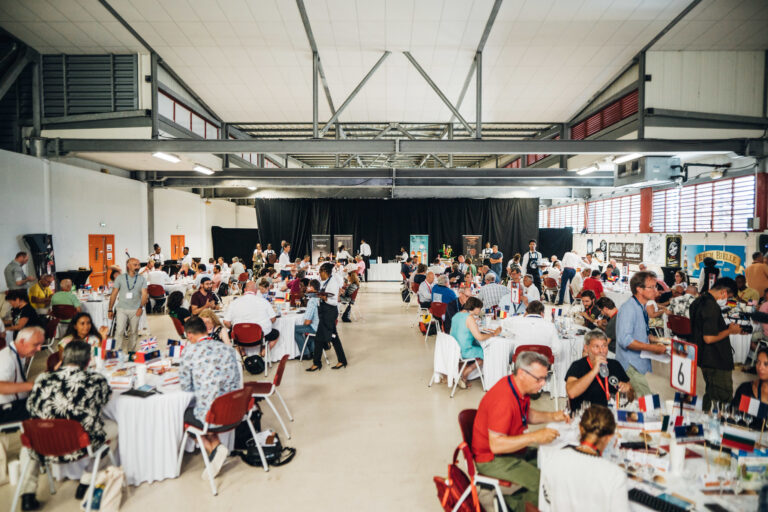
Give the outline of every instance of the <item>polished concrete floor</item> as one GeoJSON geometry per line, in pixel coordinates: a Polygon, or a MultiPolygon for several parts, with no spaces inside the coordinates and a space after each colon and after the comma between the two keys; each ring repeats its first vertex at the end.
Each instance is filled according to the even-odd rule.
{"type": "MultiPolygon", "coordinates": [[[[461,440],[456,419],[462,408],[476,408],[483,394],[478,380],[469,390],[458,390],[452,400],[446,384],[426,387],[431,376],[434,336],[426,344],[414,325],[415,309],[403,310],[396,283],[371,283],[364,285],[358,300],[364,320],[349,324],[340,324],[340,334],[349,362],[348,368],[332,372],[327,366],[317,373],[306,373],[309,362],[289,361],[280,390],[296,420],[288,425],[293,437],[283,443],[298,448],[294,461],[265,473],[231,457],[217,479],[220,494],[212,497],[208,484],[199,477],[204,465],[199,454],[187,455],[180,478],[128,488],[122,510],[142,512],[160,507],[166,510],[243,510],[249,508],[280,510],[440,510],[432,477],[444,474],[453,450],[461,440]]],[[[76,510],[74,482],[58,483],[56,496],[49,495],[45,478],[41,478],[38,498],[45,503],[45,510],[76,510]]],[[[176,335],[168,317],[150,317],[152,332],[160,338],[176,335]]],[[[663,391],[662,398],[671,398],[668,374],[650,377],[651,389],[663,391]]],[[[0,509],[10,502],[13,487],[0,485],[0,509]]],[[[262,426],[281,430],[271,411],[265,408],[262,426]]],[[[538,409],[553,409],[553,402],[546,395],[533,404],[538,409]]],[[[16,457],[19,442],[13,441],[11,459],[16,457]]],[[[45,357],[38,356],[34,367],[39,371],[45,357]]],[[[330,352],[331,364],[336,360],[330,352]]]]}

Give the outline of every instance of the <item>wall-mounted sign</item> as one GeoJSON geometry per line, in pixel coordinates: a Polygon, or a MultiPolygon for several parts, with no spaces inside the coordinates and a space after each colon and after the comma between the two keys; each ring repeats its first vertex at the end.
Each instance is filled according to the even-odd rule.
{"type": "Polygon", "coordinates": [[[666,240],[665,261],[667,267],[682,267],[682,237],[679,235],[667,235],[666,240]]]}
{"type": "Polygon", "coordinates": [[[720,277],[733,277],[744,272],[744,265],[746,257],[746,247],[742,245],[691,245],[685,244],[684,247],[683,265],[686,272],[694,278],[698,278],[703,267],[703,260],[708,257],[712,258],[717,261],[716,267],[720,270],[720,277]]]}

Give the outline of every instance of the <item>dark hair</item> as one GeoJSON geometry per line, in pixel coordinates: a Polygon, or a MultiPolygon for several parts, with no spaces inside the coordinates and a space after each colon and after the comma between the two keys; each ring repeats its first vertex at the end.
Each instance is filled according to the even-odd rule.
{"type": "Polygon", "coordinates": [[[591,277],[597,277],[601,274],[599,270],[593,270],[591,273],[591,277]]]}
{"type": "Polygon", "coordinates": [[[268,279],[267,278],[263,278],[258,281],[257,286],[261,288],[270,288],[271,285],[268,279]]]}
{"type": "Polygon", "coordinates": [[[466,301],[462,307],[462,310],[467,311],[471,311],[478,308],[482,308],[483,306],[482,300],[476,297],[469,297],[466,301]]]}
{"type": "Polygon", "coordinates": [[[582,298],[586,297],[590,298],[593,302],[596,300],[596,296],[592,290],[584,290],[580,293],[582,298]]]}
{"type": "Polygon", "coordinates": [[[8,290],[6,297],[6,301],[18,300],[22,300],[28,303],[29,301],[28,293],[26,289],[14,289],[12,290],[8,290]]]}
{"type": "Polygon", "coordinates": [[[116,279],[116,275],[118,275],[121,273],[120,270],[116,269],[112,269],[109,275],[109,279],[110,281],[114,281],[116,279]]]}
{"type": "Polygon", "coordinates": [[[754,260],[763,256],[761,252],[757,251],[752,254],[752,259],[754,260]]]}
{"type": "Polygon", "coordinates": [[[305,287],[306,287],[309,285],[310,281],[308,278],[304,277],[303,276],[300,280],[301,285],[305,287]]]}
{"type": "Polygon", "coordinates": [[[320,289],[320,284],[319,280],[315,279],[311,279],[313,280],[309,280],[308,285],[309,287],[310,285],[313,289],[318,290],[320,289]]]}
{"type": "Polygon", "coordinates": [[[184,324],[184,329],[187,334],[207,334],[207,329],[202,319],[198,316],[192,316],[188,318],[184,324]]]}
{"type": "Polygon", "coordinates": [[[735,296],[738,292],[735,280],[727,277],[723,277],[716,280],[714,284],[710,288],[711,291],[726,289],[730,294],[735,296]]]}
{"type": "Polygon", "coordinates": [[[514,266],[510,267],[510,272],[513,273],[521,273],[521,268],[516,265],[512,265],[514,266]]]}
{"type": "Polygon", "coordinates": [[[710,257],[707,257],[703,259],[704,266],[707,267],[715,267],[717,263],[718,262],[714,259],[710,257]]]}
{"type": "Polygon", "coordinates": [[[16,253],[15,259],[20,257],[22,256],[26,256],[27,254],[28,253],[24,251],[20,251],[16,253]]]}
{"type": "Polygon", "coordinates": [[[330,276],[332,274],[334,266],[331,262],[327,262],[322,264],[319,270],[319,271],[325,273],[330,276]]]}
{"type": "Polygon", "coordinates": [[[532,240],[529,240],[529,244],[532,243],[536,243],[538,242],[534,239],[530,239],[532,240]]]}
{"type": "Polygon", "coordinates": [[[87,367],[91,356],[91,345],[85,342],[77,340],[73,340],[64,347],[61,358],[61,362],[62,366],[73,365],[79,367],[82,371],[87,367]]]}
{"type": "Polygon", "coordinates": [[[167,303],[168,310],[172,312],[177,310],[181,308],[184,298],[184,294],[180,291],[174,291],[168,296],[167,303]]]}
{"type": "Polygon", "coordinates": [[[651,273],[646,271],[639,271],[634,274],[630,280],[630,288],[632,295],[636,295],[639,288],[645,287],[645,283],[647,279],[653,277],[651,273]]]}
{"type": "Polygon", "coordinates": [[[767,358],[768,356],[768,347],[764,346],[766,345],[761,345],[761,346],[757,351],[755,357],[755,363],[760,354],[762,354],[766,355],[767,358]]]}
{"type": "Polygon", "coordinates": [[[199,264],[198,265],[198,271],[205,272],[206,270],[206,265],[202,263],[201,263],[199,264]]]}
{"type": "Polygon", "coordinates": [[[72,318],[66,331],[65,336],[71,335],[75,340],[79,339],[77,333],[76,329],[76,325],[81,318],[87,317],[91,324],[91,327],[88,333],[88,336],[95,336],[100,339],[100,335],[94,324],[92,319],[89,313],[85,312],[79,312],[72,318]]]}
{"type": "Polygon", "coordinates": [[[544,311],[544,306],[542,302],[535,300],[530,302],[526,308],[526,313],[529,314],[543,315],[544,311]]]}
{"type": "Polygon", "coordinates": [[[154,250],[155,249],[159,248],[159,244],[155,243],[153,245],[154,250]]]}
{"type": "Polygon", "coordinates": [[[258,277],[262,277],[268,274],[269,270],[269,268],[266,268],[266,267],[260,270],[258,277]]]}
{"type": "Polygon", "coordinates": [[[675,272],[676,275],[680,275],[682,279],[682,282],[686,283],[687,285],[688,281],[688,275],[684,272],[680,270],[679,270],[675,272]]]}
{"type": "Polygon", "coordinates": [[[214,265],[214,270],[222,271],[221,270],[221,266],[217,264],[214,265]]]}
{"type": "Polygon", "coordinates": [[[426,264],[422,264],[420,263],[417,267],[416,273],[419,273],[426,272],[428,267],[427,266],[426,264]]]}
{"type": "Polygon", "coordinates": [[[599,405],[592,405],[583,415],[579,425],[582,432],[581,442],[590,434],[600,438],[614,433],[616,429],[616,423],[612,412],[606,407],[599,405]]]}
{"type": "Polygon", "coordinates": [[[608,309],[613,309],[616,307],[614,301],[608,297],[604,296],[598,300],[596,304],[599,309],[607,308],[608,309]]]}

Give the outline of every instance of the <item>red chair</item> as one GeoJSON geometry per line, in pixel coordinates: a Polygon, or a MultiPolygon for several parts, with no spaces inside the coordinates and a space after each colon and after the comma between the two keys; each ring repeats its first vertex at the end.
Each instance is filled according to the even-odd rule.
{"type": "Polygon", "coordinates": [[[177,333],[182,339],[186,339],[185,331],[184,327],[182,323],[179,319],[175,317],[171,317],[174,326],[177,333]]]}
{"type": "Polygon", "coordinates": [[[433,302],[430,304],[429,311],[431,316],[430,320],[427,325],[425,336],[425,344],[427,344],[430,328],[433,323],[444,333],[443,322],[444,321],[447,308],[447,304],[440,302],[433,302]],[[438,317],[440,320],[438,323],[438,317]]]}
{"type": "Polygon", "coordinates": [[[552,374],[552,378],[555,382],[554,388],[551,394],[551,398],[554,398],[555,402],[556,410],[559,410],[559,401],[557,389],[557,377],[554,364],[555,360],[552,351],[550,347],[543,345],[519,345],[516,349],[513,355],[512,362],[515,363],[519,354],[527,351],[539,353],[548,359],[552,374]]]}
{"type": "Polygon", "coordinates": [[[549,292],[554,292],[556,298],[559,292],[559,287],[556,280],[553,278],[544,276],[543,281],[544,293],[550,302],[556,302],[552,300],[552,296],[547,293],[549,292]]]}
{"type": "Polygon", "coordinates": [[[55,371],[56,367],[61,361],[61,353],[57,351],[48,356],[46,363],[46,371],[49,372],[55,371]]]}
{"type": "MultiPolygon", "coordinates": [[[[41,457],[57,457],[73,453],[82,450],[86,450],[87,456],[93,459],[93,469],[87,494],[85,510],[90,510],[96,481],[96,476],[102,456],[107,452],[113,465],[116,465],[113,454],[107,451],[109,447],[107,443],[94,451],[89,435],[76,420],[63,419],[29,419],[22,422],[21,442],[24,447],[31,450],[41,457]]],[[[45,461],[46,472],[48,476],[51,494],[55,494],[55,488],[51,472],[50,462],[45,461]]],[[[16,512],[17,503],[23,487],[20,481],[16,488],[11,509],[16,512]]],[[[21,472],[22,477],[26,475],[31,461],[28,458],[21,472]]]]}
{"type": "Polygon", "coordinates": [[[266,382],[249,382],[245,383],[245,387],[251,390],[253,398],[263,398],[272,410],[278,419],[289,440],[290,434],[282,418],[273,404],[269,397],[273,395],[277,396],[282,404],[291,422],[295,421],[278,389],[279,385],[280,386],[285,366],[289,357],[286,353],[281,359],[278,365],[277,371],[272,383],[266,382]]]}
{"type": "MultiPolygon", "coordinates": [[[[476,469],[473,453],[471,452],[474,423],[477,412],[477,409],[465,409],[460,412],[458,416],[458,420],[464,443],[468,446],[470,457],[467,462],[469,475],[473,482],[478,486],[490,487],[494,490],[496,499],[498,503],[498,510],[503,511],[508,511],[502,492],[501,487],[505,487],[511,490],[521,488],[521,486],[508,481],[479,474],[476,469]]],[[[467,498],[463,494],[462,501],[467,498]]],[[[468,496],[468,490],[464,493],[468,496]]]]}
{"type": "Polygon", "coordinates": [[[246,348],[259,346],[263,343],[265,347],[265,376],[268,375],[270,355],[269,343],[264,342],[262,329],[260,325],[252,323],[240,323],[233,326],[232,339],[234,345],[240,348],[241,355],[244,359],[244,349],[246,348]]]}
{"type": "Polygon", "coordinates": [[[668,315],[668,319],[667,326],[673,334],[681,338],[686,339],[692,334],[691,323],[690,319],[684,316],[676,315],[668,315]]]}
{"type": "Polygon", "coordinates": [[[59,323],[59,319],[54,317],[47,317],[47,321],[45,329],[45,336],[46,340],[43,346],[51,352],[54,353],[54,347],[56,340],[57,332],[59,323]]]}
{"type": "Polygon", "coordinates": [[[418,309],[421,309],[418,297],[419,284],[413,282],[410,284],[409,293],[410,297],[409,301],[406,306],[406,309],[415,304],[418,309]]]}
{"type": "MultiPolygon", "coordinates": [[[[151,305],[153,300],[157,302],[161,300],[165,301],[167,297],[166,291],[162,285],[153,284],[149,284],[147,289],[151,305]]],[[[153,304],[151,309],[153,312],[156,306],[153,304]]]]}
{"type": "Polygon", "coordinates": [[[238,281],[242,284],[248,281],[249,276],[247,272],[242,272],[238,277],[238,281]]]}
{"type": "Polygon", "coordinates": [[[246,421],[260,456],[264,470],[269,470],[262,448],[258,441],[257,433],[250,419],[250,414],[254,407],[254,401],[248,388],[243,388],[220,396],[215,399],[206,415],[202,428],[185,423],[178,457],[177,472],[180,476],[185,445],[188,435],[192,435],[200,449],[208,475],[213,495],[217,496],[217,488],[211,470],[210,461],[201,437],[210,433],[224,433],[236,429],[242,422],[246,421]]]}
{"type": "Polygon", "coordinates": [[[61,321],[68,321],[72,319],[77,313],[77,308],[74,306],[66,304],[61,304],[59,305],[53,305],[51,311],[51,315],[61,321]]]}

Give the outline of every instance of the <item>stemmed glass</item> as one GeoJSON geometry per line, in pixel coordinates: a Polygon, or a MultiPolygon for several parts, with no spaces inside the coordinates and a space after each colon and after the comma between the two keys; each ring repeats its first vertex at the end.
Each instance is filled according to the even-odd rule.
{"type": "Polygon", "coordinates": [[[727,424],[732,417],[732,408],[731,404],[727,403],[724,403],[722,408],[724,420],[724,424],[725,422],[727,424]]]}

